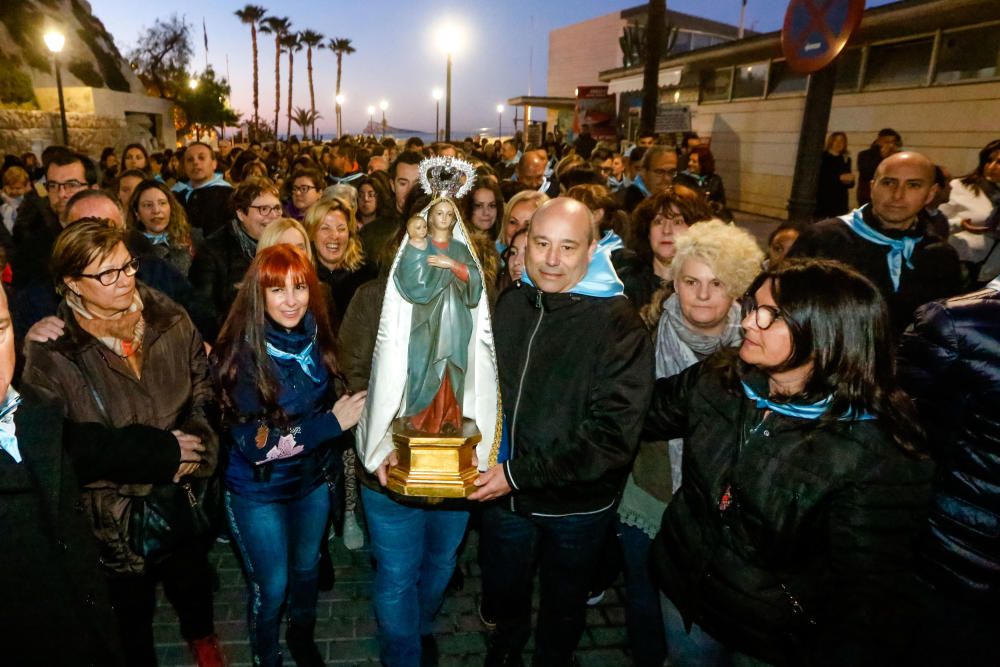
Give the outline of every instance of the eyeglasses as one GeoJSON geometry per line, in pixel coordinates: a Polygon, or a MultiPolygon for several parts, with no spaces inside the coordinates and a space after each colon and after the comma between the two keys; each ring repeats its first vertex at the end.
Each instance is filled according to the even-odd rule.
{"type": "Polygon", "coordinates": [[[653,225],[668,223],[674,227],[680,226],[684,227],[688,226],[687,222],[682,215],[665,215],[661,213],[655,216],[652,222],[653,225]]]}
{"type": "Polygon", "coordinates": [[[786,318],[782,310],[776,307],[757,304],[751,297],[744,297],[740,302],[742,319],[746,319],[746,317],[752,313],[754,314],[754,322],[759,330],[766,330],[772,326],[776,320],[786,318]]]}
{"type": "Polygon", "coordinates": [[[57,192],[62,191],[71,191],[75,192],[88,187],[87,183],[76,180],[72,180],[64,182],[60,182],[48,180],[46,182],[46,188],[57,192]]]}
{"type": "Polygon", "coordinates": [[[320,189],[312,185],[302,185],[298,186],[295,186],[290,189],[295,194],[301,195],[306,194],[311,190],[317,190],[320,189]]]}
{"type": "Polygon", "coordinates": [[[251,205],[247,208],[256,209],[260,215],[263,216],[277,215],[281,213],[282,209],[281,204],[277,205],[251,205]]]}
{"type": "Polygon", "coordinates": [[[650,169],[649,171],[656,176],[660,178],[664,178],[668,177],[673,178],[678,174],[676,167],[675,169],[650,169]]]}
{"type": "Polygon", "coordinates": [[[95,274],[79,274],[80,277],[95,279],[105,286],[110,286],[115,284],[119,279],[121,273],[123,273],[128,277],[134,276],[137,272],[139,261],[137,258],[133,258],[119,269],[111,269],[95,274]]]}

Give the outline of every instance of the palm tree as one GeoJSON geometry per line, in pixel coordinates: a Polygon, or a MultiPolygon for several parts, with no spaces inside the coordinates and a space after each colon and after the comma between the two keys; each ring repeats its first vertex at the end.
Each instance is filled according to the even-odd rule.
{"type": "Polygon", "coordinates": [[[303,136],[305,137],[308,129],[315,126],[315,121],[323,116],[321,115],[314,110],[303,109],[297,107],[291,117],[294,122],[302,129],[303,136]]]}
{"type": "Polygon", "coordinates": [[[286,137],[290,137],[292,108],[293,90],[293,81],[294,53],[302,49],[301,37],[299,32],[287,32],[280,43],[288,54],[289,65],[288,82],[287,126],[286,129],[286,137]]]}
{"type": "Polygon", "coordinates": [[[282,50],[281,40],[290,29],[291,25],[290,20],[286,17],[267,17],[261,21],[261,31],[265,33],[274,35],[276,52],[275,59],[275,116],[274,125],[275,137],[277,140],[278,134],[278,126],[280,110],[280,58],[282,50]]]}
{"type": "Polygon", "coordinates": [[[250,141],[254,139],[254,131],[259,122],[259,80],[258,57],[257,26],[264,17],[267,11],[262,7],[248,4],[241,10],[234,12],[243,24],[249,25],[251,30],[253,62],[253,121],[250,125],[250,141]]]}
{"type": "MultiPolygon", "coordinates": [[[[337,61],[336,95],[340,95],[342,68],[342,59],[344,55],[348,55],[357,51],[352,45],[350,39],[344,38],[333,38],[328,42],[328,48],[332,51],[336,53],[337,61]]],[[[336,116],[337,130],[338,138],[342,133],[341,112],[341,108],[338,103],[336,109],[336,116]]]]}
{"type": "MultiPolygon", "coordinates": [[[[310,99],[310,108],[314,116],[317,117],[316,111],[313,78],[312,54],[313,48],[320,49],[326,48],[322,42],[325,38],[323,34],[310,30],[305,30],[300,33],[301,42],[307,47],[307,68],[310,99]]],[[[316,138],[315,122],[311,129],[311,134],[314,142],[316,138]]]]}

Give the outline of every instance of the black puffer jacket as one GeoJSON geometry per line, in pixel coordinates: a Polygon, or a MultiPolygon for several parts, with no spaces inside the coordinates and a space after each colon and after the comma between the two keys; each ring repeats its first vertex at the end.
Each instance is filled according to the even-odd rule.
{"type": "Polygon", "coordinates": [[[227,224],[208,237],[193,260],[189,275],[193,293],[188,309],[191,317],[206,342],[214,343],[236,296],[239,287],[253,259],[253,255],[244,249],[231,224],[227,224]]]}
{"type": "MultiPolygon", "coordinates": [[[[904,617],[917,588],[910,564],[913,543],[925,516],[932,472],[932,462],[912,460],[892,444],[875,421],[839,421],[831,423],[795,419],[757,409],[738,387],[738,362],[728,350],[656,384],[643,436],[653,439],[684,438],[683,485],[666,510],[653,550],[653,566],[662,588],[686,618],[729,647],[777,665],[891,665],[908,637],[904,617]]],[[[767,377],[753,370],[743,378],[761,395],[767,395],[767,377]]]]}
{"type": "Polygon", "coordinates": [[[1000,596],[1000,496],[996,491],[1000,478],[1000,292],[989,289],[940,302],[929,303],[917,310],[915,323],[902,336],[898,371],[905,388],[917,400],[923,424],[928,433],[938,467],[930,520],[922,545],[919,564],[922,574],[947,593],[989,604],[994,610],[1000,596]]]}
{"type": "Polygon", "coordinates": [[[620,494],[638,445],[639,433],[652,388],[654,363],[650,337],[631,303],[624,297],[599,298],[568,293],[546,294],[528,285],[508,289],[497,301],[494,332],[505,418],[510,429],[511,457],[503,467],[513,491],[510,502],[514,512],[559,515],[592,512],[610,507],[620,494]]]}

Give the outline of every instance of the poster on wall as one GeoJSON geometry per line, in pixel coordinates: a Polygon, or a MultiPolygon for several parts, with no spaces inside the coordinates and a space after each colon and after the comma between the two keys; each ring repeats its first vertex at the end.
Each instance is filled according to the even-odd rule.
{"type": "Polygon", "coordinates": [[[577,91],[573,132],[578,135],[584,125],[590,125],[591,135],[596,139],[614,139],[616,135],[615,126],[616,117],[615,94],[608,94],[608,86],[578,86],[577,91]]]}

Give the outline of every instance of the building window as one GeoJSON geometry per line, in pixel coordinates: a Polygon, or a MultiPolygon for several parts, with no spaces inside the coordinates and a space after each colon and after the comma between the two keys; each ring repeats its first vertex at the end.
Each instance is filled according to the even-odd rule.
{"type": "Polygon", "coordinates": [[[786,61],[774,61],[771,66],[768,89],[768,95],[795,93],[805,92],[808,80],[808,76],[797,73],[789,67],[786,61]]]}
{"type": "Polygon", "coordinates": [[[935,82],[942,83],[997,77],[1000,73],[1000,26],[992,26],[944,34],[941,39],[935,82]]]}
{"type": "Polygon", "coordinates": [[[704,76],[701,87],[701,97],[702,101],[725,101],[729,99],[729,94],[732,77],[732,68],[727,67],[709,71],[704,76]]]}
{"type": "Polygon", "coordinates": [[[836,79],[835,90],[838,92],[851,92],[857,90],[862,58],[862,48],[843,51],[836,61],[836,79]]]}
{"type": "Polygon", "coordinates": [[[933,45],[933,38],[923,38],[916,40],[871,46],[869,55],[866,80],[866,85],[922,85],[927,79],[933,45]]]}
{"type": "Polygon", "coordinates": [[[767,62],[748,64],[735,67],[735,79],[733,85],[733,98],[759,98],[764,96],[768,66],[767,62]]]}

